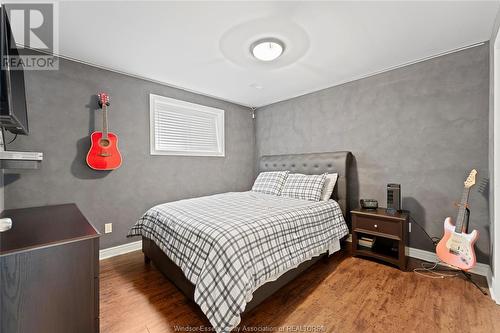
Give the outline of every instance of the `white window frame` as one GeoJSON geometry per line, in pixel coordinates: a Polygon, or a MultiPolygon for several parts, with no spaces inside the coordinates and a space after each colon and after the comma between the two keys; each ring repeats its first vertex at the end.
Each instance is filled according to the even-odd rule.
{"type": "Polygon", "coordinates": [[[208,156],[225,157],[225,136],[224,129],[225,125],[224,110],[175,99],[153,94],[150,94],[150,155],[166,155],[189,156],[208,156]],[[158,150],[156,149],[155,134],[155,104],[158,102],[176,107],[180,107],[211,114],[216,116],[217,126],[217,135],[219,142],[221,142],[218,152],[194,151],[176,151],[158,150]]]}

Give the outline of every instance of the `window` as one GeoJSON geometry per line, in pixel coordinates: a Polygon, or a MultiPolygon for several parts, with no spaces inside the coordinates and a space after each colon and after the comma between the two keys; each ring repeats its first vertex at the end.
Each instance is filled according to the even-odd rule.
{"type": "Polygon", "coordinates": [[[150,125],[151,155],[177,155],[200,156],[224,156],[224,110],[214,108],[187,102],[152,94],[150,94],[150,125]]]}

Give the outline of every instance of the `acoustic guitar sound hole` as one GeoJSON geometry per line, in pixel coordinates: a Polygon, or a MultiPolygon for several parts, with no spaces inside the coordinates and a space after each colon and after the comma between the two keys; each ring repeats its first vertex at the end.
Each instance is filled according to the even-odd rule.
{"type": "Polygon", "coordinates": [[[110,143],[109,139],[101,139],[99,143],[102,147],[107,147],[111,144],[110,143]]]}

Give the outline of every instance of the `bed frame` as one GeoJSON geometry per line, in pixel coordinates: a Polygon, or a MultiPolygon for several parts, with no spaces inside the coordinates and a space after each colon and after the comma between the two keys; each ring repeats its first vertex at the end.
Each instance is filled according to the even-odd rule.
{"type": "MultiPolygon", "coordinates": [[[[338,173],[338,179],[332,196],[339,204],[345,218],[349,212],[348,205],[348,193],[347,189],[348,181],[347,177],[352,156],[351,152],[345,151],[334,152],[283,155],[276,155],[262,156],[259,163],[259,172],[268,171],[289,170],[293,173],[314,174],[320,174],[325,172],[332,173],[338,173]]],[[[191,300],[194,301],[194,293],[195,287],[184,275],[181,269],[163,253],[163,252],[154,242],[147,238],[142,237],[142,250],[147,264],[153,261],[154,265],[179,289],[191,300]]],[[[328,252],[305,262],[293,269],[280,276],[277,280],[266,283],[259,288],[254,292],[252,300],[247,305],[244,313],[248,312],[254,308],[282,287],[291,281],[315,263],[323,256],[328,255],[328,252]]]]}

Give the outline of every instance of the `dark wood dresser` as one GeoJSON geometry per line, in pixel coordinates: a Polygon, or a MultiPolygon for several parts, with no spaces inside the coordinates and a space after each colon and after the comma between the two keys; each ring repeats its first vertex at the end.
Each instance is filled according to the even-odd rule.
{"type": "Polygon", "coordinates": [[[352,227],[352,249],[353,255],[370,257],[390,263],[397,266],[402,270],[406,270],[407,257],[405,251],[405,247],[407,243],[409,216],[409,212],[400,212],[388,213],[385,208],[372,209],[356,209],[351,211],[352,227]],[[372,247],[366,247],[359,244],[359,240],[365,237],[374,240],[372,247]]]}
{"type": "Polygon", "coordinates": [[[1,217],[11,217],[14,223],[11,229],[0,234],[0,333],[36,332],[45,333],[86,333],[99,331],[99,233],[86,219],[75,204],[60,205],[8,210],[3,211],[1,217]]]}

